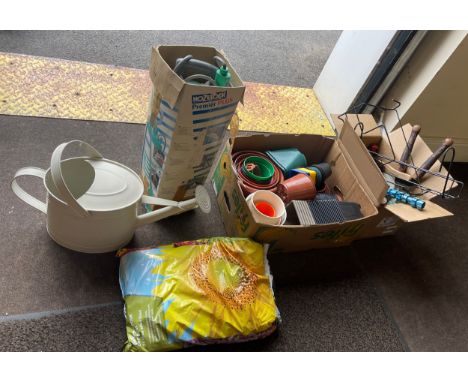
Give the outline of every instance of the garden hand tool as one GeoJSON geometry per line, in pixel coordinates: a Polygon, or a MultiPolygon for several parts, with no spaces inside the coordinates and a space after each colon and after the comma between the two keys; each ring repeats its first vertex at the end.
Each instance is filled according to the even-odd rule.
{"type": "Polygon", "coordinates": [[[411,134],[405,147],[405,149],[400,159],[400,162],[404,162],[399,164],[399,170],[403,172],[406,172],[408,166],[406,165],[408,162],[415,143],[416,139],[420,132],[421,128],[419,125],[415,125],[412,129],[411,134]]]}
{"type": "Polygon", "coordinates": [[[446,138],[442,143],[434,152],[419,168],[416,172],[415,179],[416,181],[420,181],[426,174],[426,171],[428,171],[438,159],[449,147],[453,145],[453,139],[451,138],[446,138]]]}

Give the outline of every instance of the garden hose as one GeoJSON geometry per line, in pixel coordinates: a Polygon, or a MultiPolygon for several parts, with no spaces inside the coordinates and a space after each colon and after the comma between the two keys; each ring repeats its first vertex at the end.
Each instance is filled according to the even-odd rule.
{"type": "Polygon", "coordinates": [[[188,61],[192,59],[193,57],[192,55],[188,55],[184,57],[184,58],[176,60],[176,64],[173,70],[176,74],[180,75],[182,69],[188,61]]]}
{"type": "Polygon", "coordinates": [[[202,74],[193,74],[193,75],[186,77],[184,80],[187,82],[199,80],[203,80],[207,82],[204,84],[210,84],[213,86],[217,86],[217,85],[214,79],[206,75],[202,74]]]}
{"type": "MultiPolygon", "coordinates": [[[[218,66],[216,66],[208,62],[196,59],[194,59],[192,55],[186,55],[185,57],[176,59],[176,63],[173,69],[175,73],[187,82],[198,80],[202,80],[209,81],[209,85],[216,86],[230,86],[231,75],[224,60],[218,56],[212,57],[218,66]]],[[[208,86],[208,83],[204,84],[208,86]]]]}
{"type": "Polygon", "coordinates": [[[196,59],[192,55],[188,55],[182,58],[178,58],[176,61],[176,64],[174,68],[174,72],[179,75],[203,74],[208,76],[214,79],[218,67],[208,62],[196,59]]]}
{"type": "Polygon", "coordinates": [[[219,67],[223,67],[221,66],[226,65],[226,63],[222,58],[218,56],[214,56],[213,58],[216,63],[216,65],[219,67]]]}

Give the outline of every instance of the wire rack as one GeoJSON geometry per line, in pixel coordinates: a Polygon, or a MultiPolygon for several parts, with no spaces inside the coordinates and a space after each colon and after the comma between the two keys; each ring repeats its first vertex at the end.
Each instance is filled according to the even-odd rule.
{"type": "Polygon", "coordinates": [[[390,156],[382,154],[374,150],[368,148],[369,152],[376,162],[381,171],[385,173],[385,166],[392,163],[405,166],[410,168],[421,175],[412,180],[404,179],[385,177],[388,184],[394,187],[403,187],[409,193],[415,196],[420,196],[429,193],[440,196],[448,199],[459,198],[464,186],[464,182],[454,179],[450,174],[455,157],[455,148],[452,146],[447,148],[439,157],[440,165],[437,171],[427,170],[415,165],[411,153],[409,157],[409,163],[406,163],[396,158],[395,151],[387,128],[381,121],[375,127],[364,132],[364,125],[359,118],[359,111],[364,107],[373,107],[375,111],[381,114],[392,112],[396,114],[399,130],[402,133],[406,146],[409,147],[408,138],[403,128],[399,114],[398,109],[401,104],[398,100],[393,100],[395,106],[391,107],[386,107],[365,103],[358,104],[339,116],[338,118],[344,123],[349,114],[353,114],[357,119],[354,129],[361,138],[365,135],[370,133],[378,129],[385,135],[390,148],[390,156]],[[421,184],[421,179],[429,175],[444,179],[444,186],[442,191],[421,184]],[[446,174],[441,173],[443,167],[443,163],[446,163],[446,174]]]}

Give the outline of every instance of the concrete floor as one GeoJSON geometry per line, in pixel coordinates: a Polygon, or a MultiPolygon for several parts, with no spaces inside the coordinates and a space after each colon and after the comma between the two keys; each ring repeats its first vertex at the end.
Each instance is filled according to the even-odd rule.
{"type": "MultiPolygon", "coordinates": [[[[342,249],[270,256],[277,302],[284,321],[276,334],[264,340],[233,346],[210,346],[207,350],[272,351],[343,351],[468,350],[468,333],[464,323],[468,315],[468,290],[465,286],[467,245],[463,239],[463,230],[466,225],[466,191],[460,200],[443,203],[458,214],[453,218],[405,226],[395,237],[366,240],[342,249]]],[[[17,199],[9,189],[9,181],[18,168],[28,165],[48,167],[51,152],[58,143],[74,138],[89,141],[108,157],[138,170],[144,126],[130,124],[0,116],[0,191],[3,196],[0,200],[0,264],[0,350],[67,351],[90,350],[119,351],[125,340],[125,329],[117,275],[118,261],[112,254],[86,255],[63,249],[49,239],[45,230],[44,217],[17,199]]],[[[210,44],[223,48],[245,80],[311,87],[340,33],[336,32],[182,32],[0,32],[0,51],[5,51],[143,68],[148,66],[151,45],[163,43],[210,44]]],[[[131,246],[145,246],[225,234],[216,206],[208,217],[196,211],[139,229],[131,246]]],[[[45,196],[39,181],[21,182],[35,195],[45,196]]],[[[456,166],[456,175],[463,180],[467,177],[467,166],[456,166]]]]}

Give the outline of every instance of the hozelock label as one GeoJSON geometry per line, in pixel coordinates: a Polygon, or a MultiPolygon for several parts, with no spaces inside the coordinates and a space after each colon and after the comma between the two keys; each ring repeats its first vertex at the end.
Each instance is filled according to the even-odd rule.
{"type": "Polygon", "coordinates": [[[216,114],[216,119],[222,118],[227,113],[233,113],[229,109],[237,107],[238,100],[234,100],[233,97],[228,94],[228,91],[222,91],[220,92],[204,94],[192,95],[192,107],[193,123],[196,124],[213,121],[213,115],[216,114]]]}
{"type": "Polygon", "coordinates": [[[225,91],[213,93],[203,94],[192,95],[192,104],[199,104],[212,102],[225,99],[227,98],[227,90],[225,91]]]}

